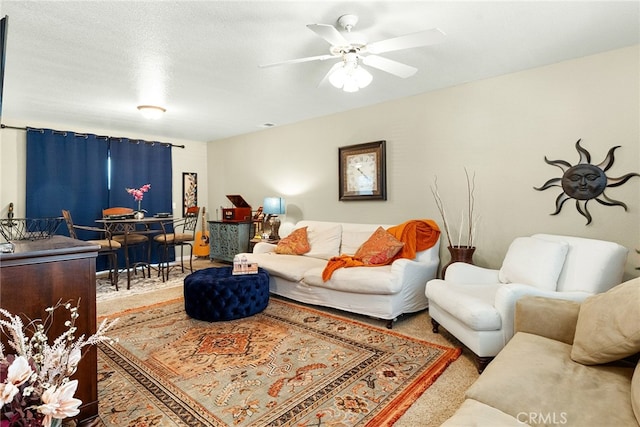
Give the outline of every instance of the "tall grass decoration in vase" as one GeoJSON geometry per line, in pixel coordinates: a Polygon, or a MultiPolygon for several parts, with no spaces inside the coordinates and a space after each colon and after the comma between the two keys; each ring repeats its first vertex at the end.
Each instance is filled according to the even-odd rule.
{"type": "Polygon", "coordinates": [[[460,225],[457,234],[457,243],[452,240],[453,233],[447,216],[446,210],[439,191],[436,177],[431,190],[443,222],[444,229],[447,239],[448,244],[447,248],[451,257],[450,262],[442,267],[441,277],[444,278],[447,267],[455,262],[463,262],[473,264],[473,257],[476,247],[476,228],[479,218],[475,211],[475,172],[471,177],[465,167],[465,173],[467,188],[467,198],[466,221],[465,220],[465,211],[461,211],[460,225]],[[462,232],[466,229],[466,233],[462,232]]]}

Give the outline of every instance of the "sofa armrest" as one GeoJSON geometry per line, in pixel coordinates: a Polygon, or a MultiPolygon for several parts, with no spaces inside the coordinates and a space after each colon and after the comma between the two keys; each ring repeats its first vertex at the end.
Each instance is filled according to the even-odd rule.
{"type": "Polygon", "coordinates": [[[275,252],[276,244],[269,243],[265,242],[259,242],[254,245],[252,253],[256,254],[260,253],[264,253],[275,252]]]}
{"type": "Polygon", "coordinates": [[[447,267],[444,279],[448,282],[459,284],[495,284],[500,282],[498,276],[499,270],[489,269],[461,262],[456,262],[447,267]]]}
{"type": "Polygon", "coordinates": [[[397,282],[403,284],[409,281],[417,280],[421,285],[424,292],[424,287],[427,281],[432,279],[437,275],[438,261],[424,262],[419,262],[412,260],[402,258],[394,261],[391,265],[391,271],[392,275],[397,282]]]}
{"type": "Polygon", "coordinates": [[[516,304],[515,321],[515,328],[516,332],[524,332],[538,335],[559,341],[569,344],[573,344],[573,340],[575,333],[579,310],[581,303],[574,301],[534,296],[525,296],[518,300],[516,304]]]}

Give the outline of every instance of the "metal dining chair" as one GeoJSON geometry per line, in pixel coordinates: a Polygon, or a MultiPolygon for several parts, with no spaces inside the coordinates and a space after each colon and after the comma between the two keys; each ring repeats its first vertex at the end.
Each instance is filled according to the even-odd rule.
{"type": "Polygon", "coordinates": [[[163,281],[168,280],[170,268],[169,263],[169,249],[180,246],[181,268],[184,274],[184,260],[183,251],[184,246],[190,246],[189,271],[193,271],[192,263],[193,255],[193,243],[195,239],[195,234],[200,208],[196,206],[188,208],[184,218],[160,223],[164,232],[154,237],[155,242],[161,247],[162,258],[159,263],[159,274],[162,274],[163,281]],[[166,268],[166,278],[165,275],[165,266],[166,268]]]}
{"type": "Polygon", "coordinates": [[[62,214],[66,223],[71,238],[79,240],[76,233],[76,230],[82,230],[95,232],[100,234],[104,238],[86,241],[100,246],[98,253],[99,256],[104,255],[109,257],[110,267],[109,275],[112,285],[115,286],[116,292],[118,289],[118,275],[117,252],[122,246],[119,242],[113,239],[108,230],[97,227],[74,225],[70,212],[67,210],[62,210],[62,214]]]}
{"type": "MultiPolygon", "coordinates": [[[[106,225],[112,235],[112,239],[120,243],[123,248],[125,256],[125,267],[129,275],[129,270],[131,266],[130,259],[130,250],[134,250],[137,248],[146,248],[146,262],[139,262],[134,257],[133,269],[135,274],[137,274],[137,266],[142,263],[143,267],[142,272],[144,278],[145,272],[145,267],[150,278],[151,245],[147,236],[143,234],[132,232],[129,226],[124,226],[120,223],[106,225]]],[[[108,218],[112,216],[120,216],[133,215],[134,209],[123,207],[110,207],[102,210],[103,218],[108,218]]],[[[129,289],[130,284],[129,279],[127,288],[129,289]]]]}

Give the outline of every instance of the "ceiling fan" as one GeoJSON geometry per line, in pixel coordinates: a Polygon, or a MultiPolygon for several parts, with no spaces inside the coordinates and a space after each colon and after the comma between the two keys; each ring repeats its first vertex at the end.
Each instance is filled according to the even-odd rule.
{"type": "MultiPolygon", "coordinates": [[[[321,81],[320,85],[329,80],[331,84],[348,92],[353,92],[368,85],[372,80],[372,76],[361,64],[372,67],[402,78],[407,78],[417,73],[417,68],[380,56],[378,54],[435,44],[444,41],[445,33],[436,28],[380,41],[371,43],[361,42],[349,42],[335,26],[326,24],[307,24],[308,28],[328,42],[331,46],[328,54],[295,59],[270,64],[260,65],[260,68],[313,61],[322,61],[330,59],[340,59],[341,61],[333,65],[321,81]]],[[[348,34],[354,28],[358,20],[358,16],[349,14],[338,18],[337,22],[348,34]]]]}

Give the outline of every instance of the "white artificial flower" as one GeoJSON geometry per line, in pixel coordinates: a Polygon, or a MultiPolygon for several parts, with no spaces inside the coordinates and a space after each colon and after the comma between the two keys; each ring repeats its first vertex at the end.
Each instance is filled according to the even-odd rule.
{"type": "Polygon", "coordinates": [[[17,356],[14,360],[8,369],[7,376],[7,381],[17,386],[21,385],[29,379],[32,375],[34,373],[29,364],[28,360],[23,356],[17,356]]]}
{"type": "Polygon", "coordinates": [[[43,404],[37,407],[38,411],[44,415],[43,423],[43,427],[51,427],[53,419],[62,419],[75,416],[79,413],[79,407],[82,401],[73,397],[78,385],[78,380],[72,380],[58,387],[53,386],[44,391],[41,397],[43,404]]]}
{"type": "Polygon", "coordinates": [[[15,396],[19,391],[18,387],[11,383],[2,383],[0,386],[0,407],[6,404],[11,402],[15,396]]]}
{"type": "Polygon", "coordinates": [[[11,365],[8,367],[6,382],[0,385],[0,407],[12,401],[15,396],[19,391],[18,387],[30,379],[34,372],[29,365],[28,361],[23,355],[15,358],[11,365]]]}
{"type": "Polygon", "coordinates": [[[77,369],[77,367],[82,358],[82,352],[78,349],[76,348],[71,351],[68,358],[68,375],[72,375],[77,369]]]}

